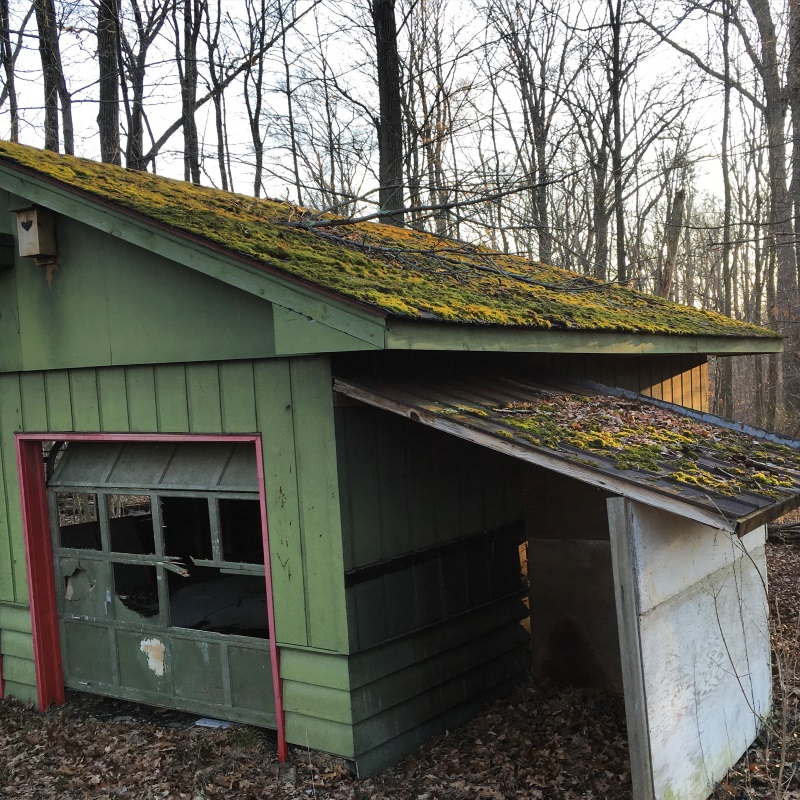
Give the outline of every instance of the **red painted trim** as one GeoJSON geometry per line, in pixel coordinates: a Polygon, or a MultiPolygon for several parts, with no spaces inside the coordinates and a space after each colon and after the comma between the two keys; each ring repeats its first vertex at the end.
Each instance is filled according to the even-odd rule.
{"type": "Polygon", "coordinates": [[[288,750],[285,735],[285,716],[283,707],[282,690],[280,675],[280,661],[276,641],[276,633],[269,539],[268,515],[265,488],[265,476],[260,436],[256,444],[256,457],[260,502],[264,560],[266,583],[268,620],[270,628],[270,650],[276,720],[278,737],[278,758],[281,763],[286,762],[288,755],[288,750]]]}
{"type": "MultiPolygon", "coordinates": [[[[54,567],[41,442],[48,441],[184,442],[246,442],[255,445],[264,553],[268,619],[271,633],[270,648],[277,730],[279,759],[284,762],[288,755],[286,742],[281,680],[279,672],[279,654],[275,636],[275,621],[263,459],[260,434],[141,434],[48,432],[44,433],[19,433],[15,436],[31,614],[35,669],[39,710],[45,710],[51,703],[64,704],[64,684],[56,605],[54,567]]],[[[0,697],[2,697],[2,666],[0,662],[0,697]]]]}
{"type": "Polygon", "coordinates": [[[20,438],[16,438],[17,463],[21,502],[23,532],[28,582],[38,706],[41,712],[54,703],[61,706],[64,702],[64,687],[56,605],[54,567],[49,524],[41,440],[20,438]]]}

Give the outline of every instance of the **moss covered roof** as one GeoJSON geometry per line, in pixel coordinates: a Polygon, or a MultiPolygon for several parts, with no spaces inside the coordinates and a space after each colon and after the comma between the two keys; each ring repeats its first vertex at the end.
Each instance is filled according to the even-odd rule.
{"type": "Polygon", "coordinates": [[[311,212],[285,202],[263,200],[0,141],[0,164],[24,169],[126,211],[131,212],[276,271],[400,318],[542,329],[769,338],[776,333],[617,286],[610,286],[565,270],[418,231],[367,222],[314,229],[308,222],[316,218],[311,212]]]}
{"type": "MultiPolygon", "coordinates": [[[[636,396],[619,396],[619,390],[607,389],[608,395],[587,387],[554,386],[540,380],[514,380],[493,374],[468,378],[438,378],[382,382],[361,378],[336,380],[336,389],[356,398],[439,427],[435,420],[443,421],[449,431],[454,424],[479,436],[463,435],[486,445],[486,434],[500,444],[496,447],[524,459],[526,452],[535,451],[556,456],[561,463],[613,478],[619,486],[638,486],[654,494],[684,502],[734,524],[762,513],[759,525],[800,504],[800,443],[771,435],[753,436],[724,421],[636,396]]],[[[596,485],[611,486],[609,482],[595,481],[596,485]]]]}

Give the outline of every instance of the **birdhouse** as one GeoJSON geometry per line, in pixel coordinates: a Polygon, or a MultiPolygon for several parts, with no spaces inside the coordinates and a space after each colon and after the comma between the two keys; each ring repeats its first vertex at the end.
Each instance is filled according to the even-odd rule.
{"type": "Polygon", "coordinates": [[[17,210],[17,231],[20,256],[31,257],[42,257],[53,256],[57,255],[55,232],[55,217],[52,211],[42,208],[33,207],[17,210]]]}

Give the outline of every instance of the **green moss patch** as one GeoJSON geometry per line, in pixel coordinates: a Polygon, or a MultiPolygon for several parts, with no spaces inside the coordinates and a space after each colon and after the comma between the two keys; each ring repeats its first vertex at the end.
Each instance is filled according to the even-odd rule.
{"type": "Polygon", "coordinates": [[[668,482],[682,489],[723,496],[757,495],[771,502],[800,493],[800,452],[788,447],[695,419],[643,402],[604,396],[588,396],[537,390],[529,401],[508,403],[492,407],[481,404],[460,404],[432,407],[427,410],[455,415],[467,424],[482,428],[486,420],[496,435],[556,451],[570,460],[604,469],[636,474],[637,478],[652,482],[668,482]]]}
{"type": "Polygon", "coordinates": [[[261,264],[398,317],[448,322],[566,330],[770,338],[773,332],[617,286],[608,286],[565,270],[416,231],[372,223],[350,224],[322,229],[311,226],[311,212],[284,202],[256,199],[0,141],[0,161],[22,167],[86,193],[120,209],[136,213],[261,264]]]}

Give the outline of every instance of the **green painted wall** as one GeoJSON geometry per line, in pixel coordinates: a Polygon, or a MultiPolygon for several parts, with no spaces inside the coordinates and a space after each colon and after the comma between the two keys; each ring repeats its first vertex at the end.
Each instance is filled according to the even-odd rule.
{"type": "MultiPolygon", "coordinates": [[[[57,215],[58,266],[50,272],[30,259],[17,256],[14,268],[0,271],[0,371],[64,369],[77,367],[241,359],[315,353],[368,348],[366,343],[286,308],[273,305],[257,294],[242,291],[207,275],[70,218],[57,215]]],[[[16,233],[16,221],[8,209],[26,205],[26,201],[0,191],[0,232],[16,233]]]]}
{"type": "Polygon", "coordinates": [[[530,667],[530,639],[520,623],[526,616],[518,546],[523,538],[523,508],[519,462],[389,413],[354,405],[336,409],[346,567],[352,576],[370,576],[359,568],[383,564],[385,573],[356,583],[346,590],[352,654],[350,661],[355,750],[360,774],[368,774],[416,748],[424,738],[469,717],[486,697],[502,691],[530,667]]]}
{"type": "Polygon", "coordinates": [[[340,722],[351,714],[346,685],[331,686],[325,703],[293,708],[304,693],[297,688],[326,670],[313,666],[315,657],[327,664],[345,662],[348,647],[331,382],[327,358],[306,358],[81,369],[0,375],[0,466],[6,491],[0,493],[0,644],[8,693],[26,699],[32,697],[34,680],[27,608],[27,586],[14,448],[14,432],[79,431],[197,433],[242,433],[262,431],[276,614],[276,639],[283,648],[306,648],[305,660],[285,654],[281,672],[288,685],[287,724],[290,741],[352,755],[352,737],[349,726],[340,722]],[[293,664],[304,666],[295,675],[293,664]]]}

